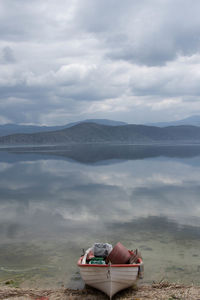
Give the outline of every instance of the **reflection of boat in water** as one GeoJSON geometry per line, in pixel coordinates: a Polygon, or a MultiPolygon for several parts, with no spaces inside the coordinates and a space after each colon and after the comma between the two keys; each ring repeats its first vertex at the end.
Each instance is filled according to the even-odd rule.
{"type": "Polygon", "coordinates": [[[130,260],[126,263],[120,264],[114,264],[110,262],[102,264],[102,260],[98,262],[98,260],[91,264],[90,259],[86,258],[91,256],[91,248],[86,251],[85,255],[78,260],[78,264],[82,278],[86,284],[102,291],[110,297],[110,298],[119,291],[132,286],[142,274],[143,270],[143,262],[141,257],[136,256],[134,252],[127,250],[130,256],[130,260]]]}

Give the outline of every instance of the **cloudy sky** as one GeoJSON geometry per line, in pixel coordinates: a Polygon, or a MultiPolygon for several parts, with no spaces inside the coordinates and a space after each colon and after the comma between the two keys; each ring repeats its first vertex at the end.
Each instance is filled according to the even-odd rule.
{"type": "Polygon", "coordinates": [[[200,114],[200,20],[199,16],[200,8],[199,0],[90,0],[36,0],[32,1],[22,0],[0,0],[0,124],[11,122],[31,124],[44,124],[48,125],[61,124],[88,118],[106,118],[134,123],[176,120],[195,114],[200,114]]]}

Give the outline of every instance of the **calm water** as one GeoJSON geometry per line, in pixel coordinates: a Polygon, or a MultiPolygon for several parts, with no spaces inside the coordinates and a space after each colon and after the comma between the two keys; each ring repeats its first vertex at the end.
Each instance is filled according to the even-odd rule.
{"type": "Polygon", "coordinates": [[[157,281],[163,278],[174,281],[200,284],[200,151],[200,147],[165,147],[121,146],[88,146],[54,148],[37,148],[4,150],[0,152],[0,282],[13,278],[15,285],[45,287],[51,286],[81,287],[82,283],[76,265],[76,261],[82,252],[82,248],[86,249],[96,241],[108,242],[114,244],[119,241],[130,249],[140,248],[144,259],[145,267],[145,282],[157,281]]]}

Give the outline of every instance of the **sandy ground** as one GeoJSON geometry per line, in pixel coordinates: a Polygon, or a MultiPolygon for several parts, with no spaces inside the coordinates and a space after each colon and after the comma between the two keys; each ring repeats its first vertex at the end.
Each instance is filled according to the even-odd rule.
{"type": "MultiPolygon", "coordinates": [[[[200,287],[194,286],[188,286],[178,285],[166,283],[161,283],[159,284],[154,284],[151,286],[143,286],[136,288],[134,287],[120,292],[113,297],[113,300],[117,300],[121,299],[128,300],[149,300],[147,299],[156,300],[200,300],[200,287]]],[[[15,300],[60,300],[58,299],[67,300],[77,300],[81,299],[85,300],[108,299],[104,294],[94,289],[87,287],[82,290],[61,289],[57,290],[44,290],[24,289],[18,288],[0,287],[0,299],[15,300]]]]}

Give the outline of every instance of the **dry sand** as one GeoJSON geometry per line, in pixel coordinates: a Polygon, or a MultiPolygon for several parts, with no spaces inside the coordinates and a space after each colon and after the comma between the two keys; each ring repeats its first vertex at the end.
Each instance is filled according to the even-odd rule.
{"type": "MultiPolygon", "coordinates": [[[[113,300],[117,300],[121,299],[128,300],[149,300],[147,299],[156,300],[200,300],[200,287],[194,286],[185,286],[163,282],[158,284],[154,284],[151,286],[143,286],[136,288],[134,287],[120,292],[113,297],[113,300]]],[[[0,299],[15,300],[67,300],[81,300],[79,299],[88,300],[92,300],[109,299],[104,294],[92,288],[86,287],[82,290],[63,289],[55,290],[37,290],[31,289],[11,288],[2,286],[0,289],[0,299]]]]}

